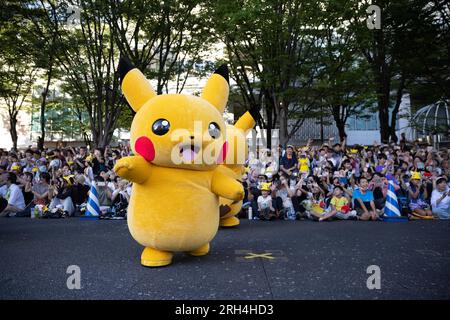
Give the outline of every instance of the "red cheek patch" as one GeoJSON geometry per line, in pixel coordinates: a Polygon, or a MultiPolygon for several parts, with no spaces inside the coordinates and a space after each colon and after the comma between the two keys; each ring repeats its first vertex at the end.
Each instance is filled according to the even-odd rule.
{"type": "Polygon", "coordinates": [[[220,152],[217,162],[217,164],[223,164],[225,161],[228,150],[228,143],[229,142],[225,141],[220,152]]]}
{"type": "Polygon", "coordinates": [[[140,155],[146,160],[150,162],[151,161],[155,158],[155,149],[153,144],[151,140],[145,136],[141,136],[136,140],[135,145],[135,151],[140,155]]]}

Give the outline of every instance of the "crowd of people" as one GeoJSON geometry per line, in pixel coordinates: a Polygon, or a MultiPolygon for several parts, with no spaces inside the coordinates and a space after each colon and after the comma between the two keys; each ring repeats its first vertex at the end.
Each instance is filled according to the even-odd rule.
{"type": "Polygon", "coordinates": [[[354,146],[347,148],[345,140],[341,143],[332,143],[331,139],[325,144],[314,146],[311,139],[306,146],[296,147],[290,145],[285,149],[280,145],[276,153],[266,150],[261,151],[258,157],[250,155],[244,178],[246,193],[244,208],[251,208],[253,219],[266,220],[281,219],[290,220],[309,219],[320,221],[339,219],[344,220],[381,220],[385,213],[390,181],[397,200],[399,215],[413,219],[450,219],[450,193],[449,189],[450,167],[449,151],[446,147],[438,150],[426,144],[410,143],[403,137],[399,144],[379,144],[375,142],[373,146],[354,146]]]}
{"type": "MultiPolygon", "coordinates": [[[[412,219],[450,219],[450,193],[449,189],[450,167],[449,150],[444,148],[437,150],[430,146],[407,142],[404,138],[398,144],[393,144],[347,147],[345,141],[333,144],[331,140],[327,143],[315,146],[311,139],[305,146],[295,147],[289,144],[285,149],[280,145],[276,151],[260,150],[256,156],[251,152],[246,163],[243,179],[245,197],[241,216],[246,217],[252,212],[252,219],[267,220],[281,219],[290,220],[309,219],[319,221],[339,219],[344,220],[380,220],[384,213],[389,189],[388,184],[392,180],[400,213],[412,219]]],[[[114,174],[113,167],[118,159],[131,154],[129,146],[121,145],[115,148],[95,149],[90,151],[85,147],[70,147],[42,151],[30,148],[20,152],[10,152],[0,149],[0,216],[13,217],[31,217],[38,207],[42,217],[66,217],[84,213],[92,184],[95,183],[99,205],[101,209],[101,217],[126,218],[126,210],[131,193],[131,183],[114,174]]]]}
{"type": "Polygon", "coordinates": [[[48,217],[68,217],[84,213],[92,184],[96,184],[98,203],[101,210],[100,217],[126,217],[126,210],[131,192],[131,184],[117,176],[112,169],[117,159],[130,154],[130,149],[126,146],[120,145],[116,148],[96,149],[89,153],[86,147],[75,148],[71,147],[42,151],[30,148],[22,152],[8,152],[0,149],[0,216],[11,217],[28,217],[33,216],[35,208],[39,208],[39,216],[48,217]]]}

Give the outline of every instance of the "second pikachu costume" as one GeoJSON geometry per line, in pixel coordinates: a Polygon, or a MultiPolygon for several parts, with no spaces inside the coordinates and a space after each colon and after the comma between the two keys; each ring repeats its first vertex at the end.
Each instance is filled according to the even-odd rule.
{"type": "MultiPolygon", "coordinates": [[[[224,173],[239,181],[241,180],[245,170],[244,166],[248,151],[247,136],[250,131],[255,125],[255,120],[260,117],[258,108],[252,108],[239,118],[235,125],[227,125],[227,138],[229,150],[226,157],[225,162],[221,167],[224,173]]],[[[233,227],[239,225],[240,221],[236,216],[240,211],[242,207],[242,200],[235,201],[222,197],[220,199],[220,227],[233,227]]]]}

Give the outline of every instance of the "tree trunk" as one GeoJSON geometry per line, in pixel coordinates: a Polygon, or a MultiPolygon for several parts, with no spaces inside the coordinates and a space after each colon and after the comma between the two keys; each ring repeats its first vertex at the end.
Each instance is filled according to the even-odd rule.
{"type": "Polygon", "coordinates": [[[13,150],[16,151],[17,151],[17,143],[18,139],[17,128],[17,120],[16,116],[11,116],[10,119],[10,133],[13,144],[13,150]]]}
{"type": "Polygon", "coordinates": [[[42,94],[42,100],[40,108],[40,124],[41,134],[39,139],[38,140],[38,146],[37,146],[39,150],[43,150],[44,146],[45,136],[45,116],[46,102],[50,85],[52,76],[53,63],[53,59],[51,57],[50,59],[50,63],[49,68],[47,74],[47,82],[46,87],[42,94]]]}
{"type": "Polygon", "coordinates": [[[331,107],[332,115],[333,113],[333,118],[336,124],[338,131],[341,144],[347,136],[345,129],[346,121],[345,111],[344,109],[341,115],[341,108],[345,108],[345,106],[340,106],[342,105],[336,106],[336,105],[331,107]]]}
{"type": "Polygon", "coordinates": [[[97,136],[97,140],[95,140],[95,146],[103,149],[110,144],[113,135],[113,131],[111,132],[103,132],[99,135],[97,136]]]}
{"type": "Polygon", "coordinates": [[[380,132],[380,138],[382,143],[389,143],[390,132],[389,121],[389,114],[388,105],[385,100],[387,100],[383,97],[380,97],[378,103],[379,112],[380,132]]]}
{"type": "Polygon", "coordinates": [[[382,30],[376,30],[374,41],[376,55],[371,63],[374,71],[378,98],[378,107],[380,127],[380,138],[382,143],[389,143],[390,130],[389,123],[389,109],[390,89],[391,85],[390,80],[390,68],[386,61],[385,46],[385,40],[382,30]]]}
{"type": "Polygon", "coordinates": [[[345,129],[345,122],[341,120],[340,121],[336,121],[336,126],[338,130],[340,140],[341,144],[347,137],[347,135],[345,129]]]}
{"type": "Polygon", "coordinates": [[[384,61],[384,57],[381,64],[378,68],[379,71],[376,77],[377,86],[378,104],[379,119],[380,129],[380,138],[382,143],[389,143],[390,132],[389,119],[390,92],[390,75],[387,69],[388,67],[384,61]]]}
{"type": "Polygon", "coordinates": [[[267,124],[266,128],[267,144],[266,146],[270,151],[272,147],[272,126],[273,116],[271,108],[270,110],[266,109],[267,111],[267,124]]]}
{"type": "Polygon", "coordinates": [[[402,75],[401,81],[397,90],[396,103],[392,112],[391,119],[390,129],[390,133],[391,141],[395,142],[396,143],[398,142],[398,138],[396,134],[396,127],[397,117],[399,110],[400,105],[402,100],[403,92],[405,85],[405,79],[402,75]]]}
{"type": "Polygon", "coordinates": [[[322,108],[321,106],[320,122],[320,136],[321,144],[325,143],[324,142],[324,130],[323,117],[322,108]]]}
{"type": "Polygon", "coordinates": [[[279,109],[279,118],[280,130],[279,134],[280,144],[284,146],[285,148],[288,142],[287,117],[287,111],[284,105],[281,105],[279,109]]]}

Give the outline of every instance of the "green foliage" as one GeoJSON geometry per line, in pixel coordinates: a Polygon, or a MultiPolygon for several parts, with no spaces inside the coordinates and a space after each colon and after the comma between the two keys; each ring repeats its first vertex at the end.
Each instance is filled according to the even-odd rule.
{"type": "MultiPolygon", "coordinates": [[[[450,40],[450,5],[447,1],[405,0],[377,2],[381,9],[382,29],[370,30],[366,23],[368,16],[366,9],[373,1],[333,0],[228,0],[224,1],[206,0],[130,0],[86,1],[20,0],[0,2],[0,96],[4,99],[15,96],[17,101],[28,94],[27,84],[37,72],[46,82],[49,89],[55,88],[55,82],[71,99],[72,107],[63,106],[60,101],[50,99],[47,106],[44,94],[33,103],[40,107],[47,120],[64,132],[71,126],[63,120],[52,118],[51,113],[61,112],[60,118],[72,109],[81,128],[73,134],[91,135],[96,145],[106,145],[111,139],[114,128],[129,128],[133,114],[121,94],[119,80],[115,71],[120,55],[125,55],[151,79],[158,93],[168,92],[170,83],[175,91],[182,92],[189,76],[205,76],[221,63],[228,63],[235,85],[231,91],[229,105],[237,115],[251,108],[261,107],[266,121],[259,123],[269,130],[279,128],[282,142],[287,142],[308,118],[321,118],[332,115],[342,138],[345,137],[345,123],[348,117],[377,112],[380,118],[382,140],[394,139],[398,106],[403,92],[410,92],[414,108],[449,96],[450,66],[449,56],[450,40]],[[226,55],[224,61],[214,61],[207,51],[216,43],[224,43],[226,55]],[[69,4],[81,8],[80,23],[70,26],[66,23],[71,14],[67,9],[69,4]]],[[[40,124],[47,130],[49,122],[40,124]]]]}

